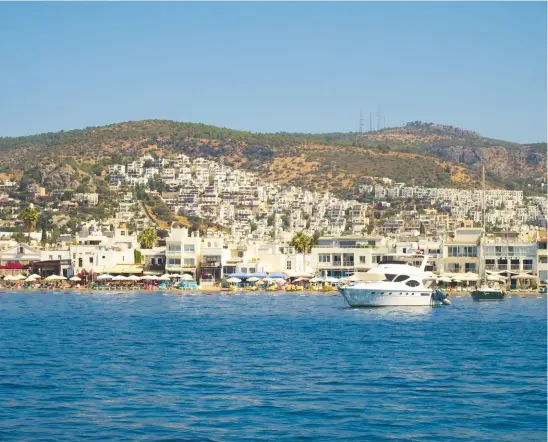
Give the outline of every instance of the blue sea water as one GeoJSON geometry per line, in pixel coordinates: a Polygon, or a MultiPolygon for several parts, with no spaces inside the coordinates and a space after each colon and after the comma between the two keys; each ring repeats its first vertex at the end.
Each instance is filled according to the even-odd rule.
{"type": "Polygon", "coordinates": [[[0,293],[0,441],[138,441],[249,441],[254,440],[299,441],[345,440],[368,441],[546,441],[546,298],[509,298],[503,302],[475,303],[467,297],[454,298],[450,307],[347,309],[341,296],[286,294],[194,295],[132,293],[128,294],[70,294],[60,293],[0,293]]]}

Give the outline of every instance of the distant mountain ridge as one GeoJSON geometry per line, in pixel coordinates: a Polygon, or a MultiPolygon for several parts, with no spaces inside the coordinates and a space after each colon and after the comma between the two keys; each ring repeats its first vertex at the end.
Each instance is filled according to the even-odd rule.
{"type": "MultiPolygon", "coordinates": [[[[268,180],[318,190],[330,190],[341,196],[349,197],[356,193],[356,182],[363,176],[386,176],[402,182],[426,186],[477,187],[481,161],[485,161],[491,185],[519,188],[531,181],[543,179],[546,175],[546,143],[525,145],[486,138],[476,132],[432,123],[413,122],[405,126],[364,133],[331,133],[319,134],[287,133],[265,134],[239,131],[202,124],[177,122],[165,120],[144,120],[76,130],[56,132],[24,137],[0,138],[0,150],[3,160],[0,164],[0,173],[19,173],[39,169],[40,181],[48,181],[48,170],[68,162],[72,168],[79,167],[88,174],[95,163],[105,165],[115,161],[132,159],[151,149],[166,153],[184,153],[190,156],[215,159],[227,165],[254,171],[268,180]]],[[[58,178],[58,182],[71,182],[58,178]]]]}

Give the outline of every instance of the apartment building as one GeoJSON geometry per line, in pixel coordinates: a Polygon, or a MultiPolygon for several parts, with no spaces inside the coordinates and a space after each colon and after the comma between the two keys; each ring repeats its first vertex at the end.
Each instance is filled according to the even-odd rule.
{"type": "Polygon", "coordinates": [[[187,273],[196,278],[196,273],[201,251],[201,240],[197,231],[192,233],[186,228],[171,228],[170,235],[166,240],[166,271],[175,274],[182,274],[187,273]]]}

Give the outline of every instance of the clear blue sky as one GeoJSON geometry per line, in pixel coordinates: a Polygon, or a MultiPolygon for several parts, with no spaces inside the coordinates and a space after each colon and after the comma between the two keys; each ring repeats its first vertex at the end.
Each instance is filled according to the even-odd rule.
{"type": "Polygon", "coordinates": [[[546,141],[546,48],[546,3],[468,3],[38,3],[0,3],[0,136],[13,136],[107,124],[122,121],[155,118],[208,123],[232,128],[266,132],[287,131],[317,132],[357,130],[360,106],[365,116],[365,128],[369,127],[369,111],[376,113],[378,102],[387,126],[401,125],[402,121],[423,120],[453,125],[481,132],[485,136],[520,142],[546,141]]]}

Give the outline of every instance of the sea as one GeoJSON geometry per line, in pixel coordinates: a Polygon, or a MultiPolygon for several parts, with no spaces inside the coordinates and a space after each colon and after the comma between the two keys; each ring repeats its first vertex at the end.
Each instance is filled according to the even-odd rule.
{"type": "Polygon", "coordinates": [[[452,306],[434,307],[349,309],[341,296],[295,293],[222,293],[197,295],[189,293],[139,293],[1,292],[0,297],[0,441],[472,441],[547,441],[547,338],[546,297],[511,297],[501,302],[474,303],[468,296],[452,297],[452,306]]]}

